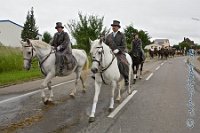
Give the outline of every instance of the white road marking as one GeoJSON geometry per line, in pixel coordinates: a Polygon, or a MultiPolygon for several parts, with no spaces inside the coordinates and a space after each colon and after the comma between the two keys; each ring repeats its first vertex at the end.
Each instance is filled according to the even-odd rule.
{"type": "Polygon", "coordinates": [[[137,92],[137,90],[134,90],[131,95],[130,95],[117,107],[113,112],[108,115],[109,118],[114,118],[117,113],[127,104],[130,100],[137,92]]]}
{"type": "Polygon", "coordinates": [[[148,80],[153,76],[153,73],[152,73],[145,79],[148,80]]]}
{"type": "Polygon", "coordinates": [[[165,63],[164,62],[160,64],[162,65],[161,66],[165,63]]]}
{"type": "Polygon", "coordinates": [[[159,65],[155,70],[157,71],[160,67],[159,65]]]}
{"type": "MultiPolygon", "coordinates": [[[[31,92],[21,95],[14,97],[4,100],[0,101],[0,105],[1,104],[13,101],[21,98],[36,94],[37,93],[41,91],[42,90],[38,90],[31,92]]],[[[51,86],[53,87],[52,88],[65,84],[67,84],[75,81],[76,80],[72,80],[64,82],[51,86]]],[[[44,88],[47,89],[49,88],[44,88]]]]}

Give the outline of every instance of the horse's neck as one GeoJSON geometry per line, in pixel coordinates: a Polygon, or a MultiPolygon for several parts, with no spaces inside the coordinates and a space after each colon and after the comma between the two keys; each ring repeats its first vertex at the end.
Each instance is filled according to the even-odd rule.
{"type": "Polygon", "coordinates": [[[36,48],[36,55],[40,61],[44,59],[42,58],[44,58],[51,52],[51,48],[45,48],[47,49],[43,48],[36,48]]]}
{"type": "Polygon", "coordinates": [[[104,57],[103,61],[103,65],[104,67],[109,65],[111,62],[114,55],[111,53],[111,49],[107,46],[108,47],[104,46],[103,45],[104,49],[104,55],[103,59],[104,57]]]}

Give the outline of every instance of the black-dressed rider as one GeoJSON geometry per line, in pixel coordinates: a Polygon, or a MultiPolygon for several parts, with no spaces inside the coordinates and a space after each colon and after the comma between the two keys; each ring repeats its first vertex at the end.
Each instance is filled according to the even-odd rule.
{"type": "Polygon", "coordinates": [[[130,80],[128,80],[129,76],[128,78],[129,73],[128,73],[129,71],[128,62],[127,62],[125,53],[126,51],[126,42],[124,34],[121,32],[119,30],[121,26],[120,27],[120,22],[117,20],[113,20],[113,24],[111,24],[113,32],[108,35],[105,39],[105,44],[106,44],[111,48],[113,52],[116,56],[118,60],[119,64],[118,62],[120,73],[124,76],[125,82],[125,84],[128,85],[128,81],[130,80]]]}
{"type": "Polygon", "coordinates": [[[68,33],[63,31],[64,27],[63,27],[61,22],[57,22],[56,25],[55,29],[57,29],[57,31],[54,35],[53,39],[50,43],[56,50],[56,54],[58,57],[56,60],[56,62],[57,66],[56,71],[58,75],[62,75],[63,73],[64,63],[65,61],[70,62],[70,59],[72,55],[71,44],[68,33]]]}
{"type": "Polygon", "coordinates": [[[140,56],[141,60],[140,58],[141,62],[144,62],[145,60],[145,56],[144,51],[142,47],[142,40],[140,39],[138,34],[136,33],[133,34],[132,47],[131,51],[132,53],[136,53],[140,54],[136,56],[140,56]]]}

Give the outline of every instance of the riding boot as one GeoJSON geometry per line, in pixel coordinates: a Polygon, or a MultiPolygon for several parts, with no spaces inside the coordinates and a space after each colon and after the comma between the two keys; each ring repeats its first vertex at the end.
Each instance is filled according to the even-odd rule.
{"type": "Polygon", "coordinates": [[[62,62],[60,62],[59,71],[59,75],[61,76],[65,75],[63,74],[64,66],[64,62],[65,64],[64,59],[62,56],[60,61],[62,62]]]}

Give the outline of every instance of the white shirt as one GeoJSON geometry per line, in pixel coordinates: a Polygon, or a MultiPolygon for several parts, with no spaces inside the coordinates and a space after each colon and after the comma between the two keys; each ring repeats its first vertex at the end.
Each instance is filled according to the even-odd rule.
{"type": "Polygon", "coordinates": [[[117,32],[113,32],[113,37],[115,37],[118,31],[117,32]]]}

